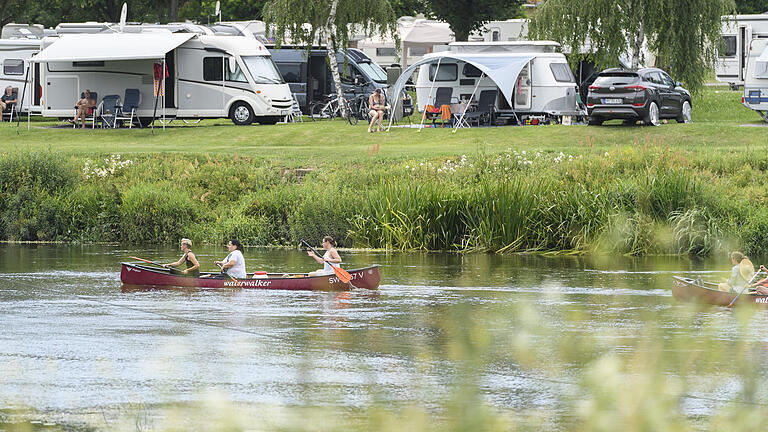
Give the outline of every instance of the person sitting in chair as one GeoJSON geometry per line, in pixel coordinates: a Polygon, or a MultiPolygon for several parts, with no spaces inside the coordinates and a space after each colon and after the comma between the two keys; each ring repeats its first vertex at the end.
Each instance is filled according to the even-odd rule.
{"type": "Polygon", "coordinates": [[[11,109],[17,102],[18,97],[11,86],[5,87],[5,91],[2,97],[0,97],[0,107],[3,112],[10,111],[11,109]]]}
{"type": "Polygon", "coordinates": [[[369,133],[374,132],[373,127],[378,122],[377,132],[382,130],[382,122],[386,108],[384,97],[380,88],[377,88],[369,97],[368,103],[370,111],[368,112],[371,119],[368,130],[369,133]]]}
{"type": "Polygon", "coordinates": [[[73,121],[76,124],[79,117],[81,120],[81,124],[82,128],[85,128],[85,120],[89,112],[89,110],[96,107],[96,103],[91,96],[90,90],[86,89],[83,93],[84,97],[80,99],[76,103],[75,107],[77,110],[76,115],[73,121]]]}

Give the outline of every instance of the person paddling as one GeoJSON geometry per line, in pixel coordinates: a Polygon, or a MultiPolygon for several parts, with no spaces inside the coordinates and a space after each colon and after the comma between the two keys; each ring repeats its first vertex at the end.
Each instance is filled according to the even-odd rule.
{"type": "MultiPolygon", "coordinates": [[[[755,293],[759,295],[768,295],[768,277],[766,277],[754,283],[746,286],[755,289],[755,293]]],[[[764,265],[760,265],[760,271],[764,273],[768,274],[768,269],[764,265]]]]}
{"type": "Polygon", "coordinates": [[[754,274],[754,266],[750,260],[745,255],[738,251],[734,251],[730,255],[731,260],[733,265],[730,278],[724,283],[717,284],[720,291],[731,292],[740,292],[751,280],[754,274]]]}
{"type": "Polygon", "coordinates": [[[177,262],[165,264],[162,266],[168,268],[173,267],[172,272],[180,272],[186,276],[195,277],[200,277],[199,267],[199,263],[194,252],[191,251],[192,241],[186,238],[182,238],[181,241],[180,248],[183,253],[182,257],[177,262]],[[184,263],[186,263],[186,270],[177,270],[174,268],[180,266],[184,263]]]}
{"type": "Polygon", "coordinates": [[[337,244],[331,236],[325,236],[322,241],[322,246],[326,251],[323,257],[319,257],[312,251],[307,251],[308,255],[313,258],[320,264],[323,264],[323,268],[308,274],[309,277],[316,276],[330,275],[334,274],[332,263],[338,265],[343,261],[335,248],[337,244]]]}
{"type": "Polygon", "coordinates": [[[214,276],[215,278],[227,279],[231,276],[238,279],[242,279],[246,278],[245,260],[241,251],[242,247],[241,243],[236,239],[231,239],[227,245],[229,253],[223,261],[215,261],[215,264],[221,267],[221,274],[214,276]]]}

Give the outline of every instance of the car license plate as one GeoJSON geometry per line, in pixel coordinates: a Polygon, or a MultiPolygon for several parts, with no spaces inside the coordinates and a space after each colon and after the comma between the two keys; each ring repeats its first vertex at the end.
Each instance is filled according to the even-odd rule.
{"type": "Polygon", "coordinates": [[[620,104],[622,103],[622,99],[620,98],[607,98],[603,99],[603,101],[604,104],[620,104]]]}

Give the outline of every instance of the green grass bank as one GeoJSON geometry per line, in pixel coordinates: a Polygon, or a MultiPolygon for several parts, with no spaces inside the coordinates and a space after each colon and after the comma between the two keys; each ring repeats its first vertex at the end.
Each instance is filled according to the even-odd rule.
{"type": "Polygon", "coordinates": [[[8,124],[0,126],[0,239],[14,241],[157,243],[175,242],[182,236],[201,242],[218,243],[235,236],[248,245],[295,245],[300,237],[316,241],[330,233],[345,247],[511,252],[532,251],[581,252],[598,251],[637,254],[707,254],[719,248],[742,247],[749,252],[762,248],[768,235],[765,171],[768,167],[768,128],[760,127],[758,116],[739,105],[740,94],[719,88],[705,90],[694,102],[694,125],[679,125],[674,122],[656,127],[536,126],[451,130],[394,128],[390,133],[367,134],[363,125],[352,127],[341,121],[270,126],[236,127],[224,120],[157,130],[78,130],[54,128],[55,122],[33,122],[31,131],[8,124]]]}

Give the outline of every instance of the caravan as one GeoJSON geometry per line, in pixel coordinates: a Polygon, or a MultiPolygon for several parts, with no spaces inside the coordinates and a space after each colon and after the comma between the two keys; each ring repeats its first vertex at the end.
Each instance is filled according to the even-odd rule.
{"type": "MultiPolygon", "coordinates": [[[[528,42],[457,42],[449,44],[449,50],[428,55],[411,67],[420,67],[416,84],[417,106],[422,113],[427,105],[433,105],[439,88],[451,88],[451,103],[459,107],[476,104],[482,91],[499,89],[504,97],[499,97],[493,109],[495,118],[523,123],[530,119],[540,122],[559,121],[561,116],[583,116],[587,113],[577,100],[578,89],[572,73],[564,55],[555,51],[561,45],[550,41],[532,41],[528,42]]],[[[402,76],[411,75],[408,69],[402,76]]]]}
{"type": "Polygon", "coordinates": [[[715,67],[716,79],[721,82],[730,84],[732,88],[744,85],[746,78],[746,70],[749,54],[750,44],[753,39],[768,39],[768,14],[755,14],[753,15],[746,15],[724,16],[722,23],[722,39],[721,46],[718,51],[718,60],[715,67]]]}
{"type": "Polygon", "coordinates": [[[749,53],[745,72],[744,92],[742,100],[743,105],[759,113],[764,120],[768,123],[768,39],[755,39],[751,41],[748,53],[749,53]]]}
{"type": "Polygon", "coordinates": [[[41,96],[39,86],[25,86],[25,77],[30,75],[39,77],[40,70],[38,65],[32,65],[32,71],[27,71],[30,66],[29,59],[40,51],[40,40],[30,39],[0,39],[0,63],[2,63],[2,70],[0,76],[0,90],[4,91],[6,87],[11,86],[17,95],[19,101],[14,109],[17,113],[40,112],[39,100],[41,96]]]}
{"type": "Polygon", "coordinates": [[[165,29],[148,29],[140,33],[67,34],[57,38],[44,38],[42,45],[42,51],[30,60],[40,66],[40,80],[30,76],[33,86],[42,85],[42,116],[65,118],[73,116],[73,105],[85,88],[98,93],[100,99],[108,95],[123,96],[128,89],[141,95],[136,113],[143,125],[158,117],[174,119],[230,118],[236,125],[247,125],[255,121],[264,124],[273,124],[291,113],[292,101],[290,90],[283,80],[266,47],[252,37],[206,35],[182,32],[172,33],[165,29]]]}

